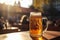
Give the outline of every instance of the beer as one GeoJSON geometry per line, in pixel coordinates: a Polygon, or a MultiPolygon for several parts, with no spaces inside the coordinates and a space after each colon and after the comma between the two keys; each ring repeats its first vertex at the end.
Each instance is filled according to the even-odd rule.
{"type": "Polygon", "coordinates": [[[30,35],[33,37],[37,37],[42,35],[42,30],[43,32],[42,27],[42,16],[40,15],[31,15],[30,17],[30,21],[29,25],[30,29],[30,35]]]}

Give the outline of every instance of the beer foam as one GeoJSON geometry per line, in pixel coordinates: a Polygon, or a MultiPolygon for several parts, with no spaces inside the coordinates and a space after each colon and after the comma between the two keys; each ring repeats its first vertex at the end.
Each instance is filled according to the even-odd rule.
{"type": "Polygon", "coordinates": [[[41,12],[32,12],[31,11],[30,16],[41,16],[41,12]]]}

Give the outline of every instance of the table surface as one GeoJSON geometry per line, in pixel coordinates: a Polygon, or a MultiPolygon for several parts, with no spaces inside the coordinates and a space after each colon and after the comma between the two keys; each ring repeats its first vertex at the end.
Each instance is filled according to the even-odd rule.
{"type": "MultiPolygon", "coordinates": [[[[29,31],[24,31],[22,32],[18,32],[5,34],[1,34],[0,36],[0,40],[32,40],[32,39],[29,34],[29,31]]],[[[49,40],[56,37],[60,36],[60,32],[54,31],[48,31],[42,35],[44,36],[44,37],[49,40]]]]}

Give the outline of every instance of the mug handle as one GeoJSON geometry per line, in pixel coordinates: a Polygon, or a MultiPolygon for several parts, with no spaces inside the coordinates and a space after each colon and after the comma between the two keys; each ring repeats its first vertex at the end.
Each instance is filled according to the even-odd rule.
{"type": "Polygon", "coordinates": [[[43,17],[42,20],[45,19],[47,20],[46,25],[46,27],[44,31],[43,30],[43,34],[47,31],[49,22],[48,23],[48,18],[47,17],[43,17]]]}

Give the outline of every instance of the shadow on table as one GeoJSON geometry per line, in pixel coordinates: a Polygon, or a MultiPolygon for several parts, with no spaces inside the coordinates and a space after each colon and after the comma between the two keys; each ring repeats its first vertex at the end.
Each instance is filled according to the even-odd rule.
{"type": "Polygon", "coordinates": [[[18,30],[17,29],[11,30],[13,29],[9,29],[5,30],[0,30],[0,34],[4,34],[9,33],[18,32],[18,30]]]}

